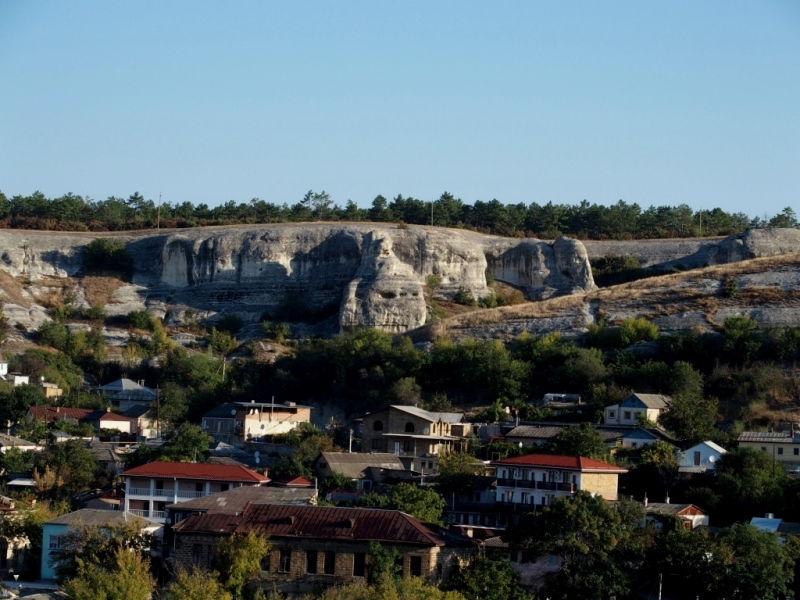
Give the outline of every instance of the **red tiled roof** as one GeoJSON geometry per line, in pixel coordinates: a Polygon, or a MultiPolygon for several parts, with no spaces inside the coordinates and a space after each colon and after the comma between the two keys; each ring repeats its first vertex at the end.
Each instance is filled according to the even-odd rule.
{"type": "Polygon", "coordinates": [[[286,486],[294,486],[309,487],[313,485],[313,482],[309,479],[305,477],[301,476],[296,476],[294,477],[290,476],[288,477],[284,477],[272,479],[272,483],[275,485],[286,486]]]}
{"type": "Polygon", "coordinates": [[[627,469],[614,465],[593,459],[579,456],[545,455],[547,454],[531,454],[492,462],[491,464],[501,466],[507,465],[512,466],[545,467],[585,472],[591,472],[593,471],[604,472],[627,473],[627,469]]]}
{"type": "Polygon", "coordinates": [[[447,540],[447,536],[430,528],[414,517],[399,511],[374,509],[285,505],[251,504],[239,515],[202,514],[193,516],[178,523],[173,529],[179,533],[204,533],[222,535],[237,533],[245,534],[251,531],[265,534],[271,537],[314,538],[319,540],[374,541],[432,546],[444,546],[447,540]]]}
{"type": "Polygon", "coordinates": [[[28,415],[31,420],[44,420],[46,414],[46,420],[49,421],[61,419],[68,419],[81,420],[94,411],[90,409],[62,407],[54,407],[50,406],[46,407],[39,406],[29,407],[28,415]]]}
{"type": "Polygon", "coordinates": [[[226,465],[199,463],[167,462],[156,461],[123,472],[122,476],[137,477],[159,477],[179,479],[192,479],[230,481],[252,483],[268,483],[270,478],[239,465],[226,465]]]}

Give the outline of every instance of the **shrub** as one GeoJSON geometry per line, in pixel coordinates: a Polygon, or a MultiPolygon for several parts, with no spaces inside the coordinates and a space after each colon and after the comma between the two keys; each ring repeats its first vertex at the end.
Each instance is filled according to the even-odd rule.
{"type": "Polygon", "coordinates": [[[593,276],[596,284],[600,287],[615,285],[651,276],[657,273],[643,268],[640,261],[636,256],[608,254],[601,258],[595,258],[590,260],[593,276]]]}
{"type": "Polygon", "coordinates": [[[440,274],[431,273],[426,278],[426,285],[432,290],[436,290],[440,288],[442,283],[442,278],[440,274]]]}
{"type": "Polygon", "coordinates": [[[110,272],[120,275],[123,279],[128,279],[132,276],[134,269],[134,263],[122,240],[107,238],[97,238],[88,244],[84,249],[83,270],[87,273],[97,273],[110,272]]]}
{"type": "Polygon", "coordinates": [[[100,304],[81,311],[81,315],[84,319],[91,320],[103,320],[105,317],[104,305],[100,304]]]}
{"type": "Polygon", "coordinates": [[[209,339],[209,345],[215,350],[226,355],[228,354],[238,347],[238,343],[235,337],[233,337],[228,331],[220,331],[213,327],[209,339]]]}
{"type": "Polygon", "coordinates": [[[618,331],[621,345],[627,346],[640,341],[652,341],[658,339],[658,327],[643,317],[636,317],[638,318],[625,319],[621,323],[618,331]]]}
{"type": "Polygon", "coordinates": [[[291,334],[291,327],[286,323],[272,323],[266,321],[261,324],[264,332],[264,333],[268,338],[273,339],[278,343],[282,344],[291,334]]]}
{"type": "Polygon", "coordinates": [[[453,299],[457,304],[468,306],[476,306],[476,301],[474,296],[471,290],[464,286],[460,286],[453,299]]]}
{"type": "Polygon", "coordinates": [[[485,272],[486,284],[489,286],[494,285],[495,281],[494,273],[492,268],[487,268],[485,272]]]}
{"type": "Polygon", "coordinates": [[[739,288],[738,279],[735,277],[726,277],[723,281],[722,286],[721,293],[723,297],[730,298],[735,297],[739,292],[739,288]]]}
{"type": "Polygon", "coordinates": [[[152,319],[150,315],[147,311],[143,310],[141,311],[133,311],[127,315],[127,322],[130,327],[137,329],[152,330],[153,326],[152,319]]]}
{"type": "Polygon", "coordinates": [[[241,329],[244,324],[243,320],[238,316],[234,314],[224,315],[217,323],[216,328],[220,331],[225,331],[231,334],[236,334],[241,329]]]}

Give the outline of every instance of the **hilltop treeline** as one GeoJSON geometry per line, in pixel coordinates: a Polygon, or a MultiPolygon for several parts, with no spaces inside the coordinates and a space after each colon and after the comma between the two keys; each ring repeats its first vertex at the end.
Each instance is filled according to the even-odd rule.
{"type": "Polygon", "coordinates": [[[433,202],[400,195],[391,200],[379,195],[374,199],[370,208],[359,208],[351,199],[343,206],[336,204],[326,192],[309,191],[299,203],[278,205],[256,198],[245,204],[231,200],[213,208],[201,203],[160,204],[135,192],[126,199],[114,197],[98,201],[72,194],[50,199],[38,191],[28,196],[17,195],[9,199],[0,191],[0,228],[85,231],[117,231],[157,228],[186,228],[213,225],[252,224],[312,221],[316,220],[390,222],[464,228],[503,236],[553,238],[563,234],[583,239],[637,239],[729,235],[749,228],[770,227],[795,227],[799,223],[791,207],[771,218],[750,218],[742,213],[729,213],[719,208],[695,211],[687,205],[651,207],[644,209],[635,203],[629,204],[621,200],[610,206],[592,204],[585,200],[577,204],[504,204],[497,200],[467,203],[446,192],[433,202]]]}

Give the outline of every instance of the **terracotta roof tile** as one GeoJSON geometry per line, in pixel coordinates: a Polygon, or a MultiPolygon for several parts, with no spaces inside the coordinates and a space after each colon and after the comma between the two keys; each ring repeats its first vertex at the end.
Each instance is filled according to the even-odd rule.
{"type": "Polygon", "coordinates": [[[63,407],[54,407],[50,406],[46,407],[39,406],[29,407],[28,414],[32,420],[44,420],[47,414],[46,420],[49,421],[61,419],[69,419],[80,420],[84,418],[89,414],[93,412],[91,409],[63,407]]]}
{"type": "Polygon", "coordinates": [[[493,465],[501,465],[539,467],[550,467],[565,470],[571,470],[584,472],[598,471],[622,473],[626,473],[628,471],[621,467],[593,459],[579,456],[569,456],[538,454],[531,454],[492,462],[493,465]]]}
{"type": "Polygon", "coordinates": [[[200,463],[166,462],[156,461],[123,472],[122,476],[139,477],[160,477],[182,479],[191,479],[214,480],[254,483],[267,483],[269,478],[244,467],[236,465],[224,465],[200,463]]]}

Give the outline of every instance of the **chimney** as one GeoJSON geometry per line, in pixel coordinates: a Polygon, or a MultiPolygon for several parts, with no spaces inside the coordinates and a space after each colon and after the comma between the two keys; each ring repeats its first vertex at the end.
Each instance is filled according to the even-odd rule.
{"type": "Polygon", "coordinates": [[[670,500],[668,492],[667,493],[665,499],[665,503],[668,504],[670,503],[670,500]]]}
{"type": "Polygon", "coordinates": [[[774,513],[766,513],[765,516],[765,518],[770,519],[774,519],[775,517],[774,513]]]}
{"type": "Polygon", "coordinates": [[[645,492],[643,503],[644,507],[647,508],[649,503],[648,498],[646,493],[645,492]]]}

